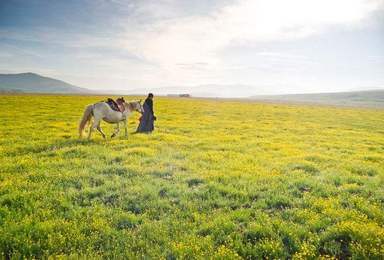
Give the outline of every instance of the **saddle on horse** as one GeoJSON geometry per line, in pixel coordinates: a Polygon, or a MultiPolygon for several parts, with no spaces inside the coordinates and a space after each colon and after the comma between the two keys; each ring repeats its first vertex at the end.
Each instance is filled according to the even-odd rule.
{"type": "Polygon", "coordinates": [[[124,112],[125,108],[124,104],[125,102],[125,101],[123,97],[119,97],[121,98],[116,99],[116,101],[110,98],[109,97],[106,103],[112,108],[110,109],[120,112],[124,112]]]}

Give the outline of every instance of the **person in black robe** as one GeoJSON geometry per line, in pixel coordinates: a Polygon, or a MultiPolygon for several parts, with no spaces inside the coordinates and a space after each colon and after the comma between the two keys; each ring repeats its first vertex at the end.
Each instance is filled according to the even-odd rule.
{"type": "Polygon", "coordinates": [[[140,122],[138,127],[136,131],[138,133],[149,133],[153,131],[154,129],[154,122],[156,119],[153,109],[153,94],[149,93],[143,105],[144,112],[143,113],[140,119],[140,122]]]}

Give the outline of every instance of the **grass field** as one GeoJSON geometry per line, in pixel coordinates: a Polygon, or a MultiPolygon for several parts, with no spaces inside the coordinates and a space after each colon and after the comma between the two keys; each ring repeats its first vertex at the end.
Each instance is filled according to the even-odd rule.
{"type": "MultiPolygon", "coordinates": [[[[118,138],[104,141],[96,131],[91,141],[78,139],[77,126],[85,105],[104,99],[103,97],[22,95],[24,96],[0,96],[0,248],[3,258],[41,258],[49,256],[77,258],[151,258],[182,259],[293,258],[302,259],[322,257],[327,258],[383,259],[384,248],[384,110],[307,106],[212,100],[155,98],[156,130],[152,135],[132,134],[125,140],[122,130],[118,138]]],[[[136,130],[139,114],[132,114],[129,132],[136,130]]],[[[103,123],[104,131],[111,135],[112,126],[103,123]]]]}

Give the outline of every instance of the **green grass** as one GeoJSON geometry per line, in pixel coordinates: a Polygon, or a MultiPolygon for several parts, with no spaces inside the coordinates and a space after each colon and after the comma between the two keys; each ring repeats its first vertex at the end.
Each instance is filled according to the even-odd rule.
{"type": "MultiPolygon", "coordinates": [[[[155,132],[151,135],[137,134],[124,138],[122,130],[118,138],[104,141],[96,131],[91,141],[77,139],[77,125],[86,105],[103,99],[103,97],[21,95],[23,96],[0,96],[0,249],[3,258],[44,258],[48,256],[78,258],[208,258],[217,259],[256,258],[289,258],[344,257],[381,259],[384,254],[384,110],[378,110],[307,106],[212,100],[155,98],[155,109],[158,119],[155,132]]],[[[129,132],[136,130],[139,114],[133,114],[129,126],[129,132]]],[[[102,124],[104,131],[110,135],[114,126],[102,124]]]]}

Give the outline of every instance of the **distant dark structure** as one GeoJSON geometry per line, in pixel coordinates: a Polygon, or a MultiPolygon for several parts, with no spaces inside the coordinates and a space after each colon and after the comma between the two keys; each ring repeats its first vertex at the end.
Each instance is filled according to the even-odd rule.
{"type": "Polygon", "coordinates": [[[178,97],[189,98],[192,96],[189,94],[169,94],[166,96],[173,97],[178,97]]]}

